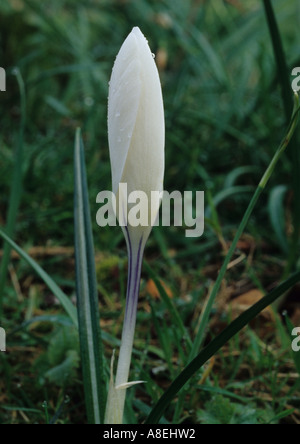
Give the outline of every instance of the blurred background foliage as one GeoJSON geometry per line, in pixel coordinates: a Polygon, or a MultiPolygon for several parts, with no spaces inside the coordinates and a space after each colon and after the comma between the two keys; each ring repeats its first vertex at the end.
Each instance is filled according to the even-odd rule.
{"type": "MultiPolygon", "coordinates": [[[[73,243],[73,151],[75,130],[79,125],[83,131],[96,250],[102,254],[98,269],[102,307],[108,311],[101,314],[112,336],[120,333],[120,314],[119,295],[125,293],[126,259],[123,237],[118,227],[98,228],[95,221],[97,208],[96,196],[100,190],[112,189],[107,136],[107,106],[108,84],[114,60],[123,41],[134,26],[139,26],[146,37],[155,56],[163,88],[166,124],[166,161],[165,190],[204,190],[207,208],[205,234],[200,239],[186,239],[182,228],[156,228],[152,234],[145,258],[155,259],[153,266],[161,275],[168,278],[167,292],[173,297],[184,295],[177,303],[184,321],[193,328],[197,326],[197,305],[215,277],[229,242],[243,215],[251,195],[283,136],[286,122],[274,56],[262,1],[251,0],[53,0],[47,3],[36,0],[0,0],[0,65],[7,71],[7,92],[0,92],[0,225],[5,226],[11,183],[15,148],[18,142],[20,121],[20,92],[13,70],[18,67],[24,80],[26,92],[26,124],[24,136],[23,189],[14,240],[25,248],[48,246],[72,247],[73,243]]],[[[286,262],[285,236],[300,228],[292,226],[291,158],[287,153],[281,160],[247,228],[247,235],[238,247],[249,256],[246,266],[231,270],[231,278],[237,282],[242,277],[262,290],[281,278],[286,262]]],[[[18,304],[16,285],[9,284],[5,299],[6,309],[17,322],[44,313],[44,309],[55,306],[50,294],[37,286],[32,286],[31,269],[21,262],[16,268],[21,287],[18,304]]],[[[273,0],[273,4],[281,33],[289,71],[300,65],[299,44],[300,3],[295,0],[273,0]]],[[[74,275],[71,253],[66,265],[57,254],[44,257],[40,260],[49,273],[73,295],[74,275]]],[[[274,369],[267,358],[265,368],[258,351],[260,344],[251,337],[251,359],[265,369],[271,369],[266,383],[277,395],[274,369]]],[[[168,343],[174,333],[165,320],[164,304],[155,307],[156,316],[164,325],[165,333],[158,332],[170,363],[172,353],[168,343]]],[[[61,364],[78,366],[76,346],[66,345],[61,364]]],[[[45,348],[44,329],[40,327],[38,339],[25,335],[26,340],[45,348]]],[[[39,357],[44,366],[58,336],[56,330],[49,341],[50,349],[39,357]]],[[[159,304],[153,283],[146,281],[142,286],[142,294],[147,290],[159,304]]],[[[43,377],[55,380],[61,369],[53,372],[49,367],[43,377]]],[[[155,390],[150,385],[146,390],[152,399],[158,398],[155,390]]],[[[149,313],[139,313],[139,320],[148,319],[151,308],[148,303],[149,313]]],[[[212,410],[215,401],[205,397],[212,410]]],[[[19,363],[10,363],[18,373],[19,363]]],[[[17,339],[17,344],[24,343],[24,336],[17,339]]],[[[55,355],[51,362],[60,364],[55,355]]],[[[34,409],[34,401],[26,406],[34,409]]]]}
{"type": "MultiPolygon", "coordinates": [[[[8,71],[7,92],[1,95],[2,112],[0,141],[1,145],[1,219],[5,217],[15,141],[19,120],[18,86],[11,72],[15,66],[19,67],[26,86],[27,98],[27,117],[24,167],[24,191],[17,231],[24,242],[43,243],[49,239],[68,245],[72,244],[72,218],[73,190],[72,153],[75,127],[81,126],[85,137],[91,198],[94,211],[96,194],[101,190],[111,188],[106,121],[108,83],[114,59],[122,42],[133,26],[139,26],[147,38],[156,58],[162,82],[166,119],[166,167],[165,190],[210,190],[214,197],[222,190],[237,185],[251,186],[240,193],[233,193],[225,205],[219,205],[222,224],[236,224],[243,213],[252,185],[256,184],[283,134],[285,122],[272,47],[261,1],[213,1],[167,0],[161,1],[131,0],[87,1],[67,0],[44,3],[33,0],[2,0],[0,7],[0,24],[1,34],[0,55],[1,65],[8,71]]],[[[274,3],[290,69],[299,64],[296,17],[300,14],[298,1],[290,0],[278,0],[274,3]]],[[[290,184],[291,165],[286,155],[272,179],[273,183],[290,184]]],[[[270,238],[269,224],[266,206],[262,203],[260,210],[256,213],[259,223],[254,227],[270,238]]],[[[109,248],[118,231],[111,230],[96,230],[101,249],[109,248]]],[[[167,239],[169,230],[164,230],[167,239]]]]}

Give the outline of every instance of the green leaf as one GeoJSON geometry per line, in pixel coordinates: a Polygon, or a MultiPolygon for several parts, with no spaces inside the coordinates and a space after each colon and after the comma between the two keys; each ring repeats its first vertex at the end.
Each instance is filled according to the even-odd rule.
{"type": "Polygon", "coordinates": [[[86,173],[85,169],[84,150],[80,130],[77,130],[75,143],[74,166],[74,209],[76,276],[76,286],[79,326],[80,347],[86,405],[88,420],[90,424],[98,424],[103,423],[104,417],[106,395],[105,390],[105,382],[103,372],[103,357],[99,313],[99,308],[95,267],[94,250],[86,173]]]}
{"type": "Polygon", "coordinates": [[[157,275],[145,260],[144,263],[145,268],[154,282],[165,305],[169,312],[172,318],[173,324],[177,326],[182,336],[187,342],[189,349],[191,348],[192,344],[190,337],[185,327],[176,307],[173,303],[160,281],[157,275]]]}
{"type": "Polygon", "coordinates": [[[77,327],[76,329],[74,325],[58,325],[50,339],[48,348],[46,352],[37,357],[33,365],[34,370],[37,375],[37,380],[42,384],[44,384],[46,379],[57,386],[65,388],[74,382],[77,375],[77,370],[79,366],[79,340],[77,327]]]}
{"type": "MultiPolygon", "coordinates": [[[[26,118],[26,96],[24,83],[20,71],[16,68],[14,71],[18,82],[21,100],[21,120],[20,124],[18,145],[17,146],[14,157],[14,165],[10,192],[9,205],[7,217],[6,231],[10,238],[14,236],[15,227],[22,191],[22,187],[23,173],[22,169],[23,165],[23,147],[24,133],[26,118]]],[[[11,249],[9,243],[5,244],[0,267],[0,320],[2,316],[3,306],[3,296],[6,281],[7,271],[9,263],[11,249]]]]}
{"type": "Polygon", "coordinates": [[[288,409],[278,414],[269,421],[268,424],[275,423],[273,422],[277,423],[279,420],[291,415],[294,413],[295,409],[288,409]]]}
{"type": "Polygon", "coordinates": [[[257,172],[257,168],[258,167],[249,165],[247,166],[241,166],[234,169],[228,174],[224,183],[224,188],[230,188],[234,186],[235,186],[236,181],[243,175],[256,173],[257,172]]]}
{"type": "Polygon", "coordinates": [[[69,326],[69,327],[74,325],[70,318],[68,316],[62,315],[40,315],[42,316],[37,316],[27,320],[23,322],[22,323],[11,330],[9,332],[7,335],[7,338],[24,329],[33,324],[46,323],[50,323],[60,325],[69,326]]]}
{"type": "Polygon", "coordinates": [[[55,111],[63,116],[68,117],[70,117],[72,113],[71,112],[61,101],[52,96],[48,95],[46,95],[45,100],[47,104],[55,110],[55,111]]]}
{"type": "Polygon", "coordinates": [[[216,353],[234,336],[264,309],[271,304],[290,288],[300,281],[300,272],[297,272],[254,305],[247,310],[230,324],[199,353],[184,369],[176,378],[162,396],[152,410],[145,422],[147,424],[153,424],[157,423],[165,410],[180,390],[201,367],[216,353]]]}
{"type": "Polygon", "coordinates": [[[201,422],[205,424],[229,424],[234,415],[235,411],[235,404],[231,402],[228,398],[226,398],[221,395],[217,395],[209,401],[205,403],[205,411],[200,411],[199,414],[201,422]]]}
{"type": "Polygon", "coordinates": [[[67,352],[65,360],[60,364],[47,371],[45,374],[45,378],[51,383],[53,383],[59,386],[63,386],[71,379],[75,369],[78,367],[79,361],[79,356],[77,352],[73,350],[67,352]]]}
{"type": "Polygon", "coordinates": [[[285,110],[286,117],[287,123],[289,120],[289,118],[293,105],[290,92],[291,92],[291,87],[289,79],[287,65],[285,56],[281,37],[271,0],[263,0],[267,21],[269,28],[270,35],[272,40],[273,50],[277,65],[279,80],[281,87],[282,94],[282,98],[285,110]]]}
{"type": "Polygon", "coordinates": [[[76,307],[72,303],[68,297],[57,285],[54,281],[34,260],[23,250],[13,241],[0,229],[0,236],[32,267],[53,293],[57,298],[60,302],[72,320],[74,325],[78,326],[76,307]]]}
{"type": "MultiPolygon", "coordinates": [[[[244,193],[251,193],[256,189],[252,186],[244,185],[246,186],[240,185],[242,186],[234,186],[227,188],[226,188],[218,193],[213,199],[213,203],[215,208],[225,200],[233,197],[236,195],[240,195],[244,193]]],[[[211,214],[211,210],[208,206],[205,211],[205,215],[208,219],[209,218],[211,214]]]]}
{"type": "Polygon", "coordinates": [[[48,349],[47,354],[47,361],[50,366],[54,367],[60,364],[65,360],[66,356],[69,351],[75,351],[79,356],[79,342],[77,329],[76,331],[74,327],[64,326],[59,326],[51,339],[48,349]]]}
{"type": "Polygon", "coordinates": [[[299,98],[297,93],[294,93],[294,107],[290,122],[285,134],[264,174],[261,179],[249,204],[245,212],[242,220],[237,230],[231,245],[223,263],[214,286],[210,294],[205,307],[201,315],[200,326],[198,330],[193,349],[190,358],[194,357],[197,350],[196,346],[198,347],[203,341],[205,331],[214,302],[217,295],[231,259],[235,251],[238,242],[252,214],[253,210],[266,186],[278,162],[288,145],[293,135],[298,123],[299,105],[299,98]]]}
{"type": "Polygon", "coordinates": [[[272,189],[270,195],[268,205],[270,219],[279,244],[282,248],[283,252],[288,253],[288,245],[286,236],[285,225],[285,220],[284,201],[287,190],[287,186],[279,185],[272,189]]]}

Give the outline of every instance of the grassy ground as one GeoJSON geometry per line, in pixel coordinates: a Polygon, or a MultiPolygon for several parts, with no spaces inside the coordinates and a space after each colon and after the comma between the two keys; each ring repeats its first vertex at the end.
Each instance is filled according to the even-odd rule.
{"type": "MultiPolygon", "coordinates": [[[[261,1],[123,0],[56,0],[46,4],[33,0],[2,0],[0,7],[0,65],[7,70],[7,91],[0,93],[1,118],[0,131],[0,223],[3,227],[7,220],[15,150],[18,145],[21,113],[19,88],[13,68],[18,67],[26,86],[26,124],[23,136],[22,192],[14,240],[39,262],[73,300],[75,288],[73,242],[73,145],[76,126],[83,127],[92,215],[95,221],[97,192],[111,188],[106,123],[108,83],[114,59],[124,39],[134,25],[140,27],[155,54],[163,87],[166,121],[166,190],[205,190],[207,204],[205,235],[198,239],[185,238],[183,228],[155,228],[146,250],[146,261],[162,281],[192,339],[196,333],[200,313],[252,193],[281,139],[286,123],[271,42],[261,1]]],[[[26,263],[13,254],[4,292],[4,314],[0,324],[7,330],[7,354],[0,353],[0,422],[8,424],[57,422],[65,424],[86,422],[77,335],[55,298],[26,263]]],[[[300,382],[296,357],[291,352],[291,339],[284,325],[283,310],[287,312],[295,327],[300,325],[299,288],[295,287],[279,309],[268,309],[216,356],[193,380],[166,414],[165,421],[193,423],[300,423],[300,382]]],[[[288,152],[278,166],[247,227],[218,297],[211,319],[206,341],[215,336],[235,316],[280,282],[289,261],[289,248],[286,240],[298,227],[293,227],[292,161],[288,152]]],[[[182,337],[148,273],[144,267],[131,377],[148,381],[145,385],[130,390],[133,406],[126,411],[128,422],[142,422],[152,405],[187,361],[187,338],[182,337]]],[[[101,320],[107,360],[120,339],[126,288],[126,261],[125,246],[120,228],[101,228],[94,226],[101,320]]],[[[289,68],[300,66],[298,33],[299,5],[295,0],[277,0],[274,4],[289,68]]],[[[299,268],[299,253],[291,268],[299,268]]]]}

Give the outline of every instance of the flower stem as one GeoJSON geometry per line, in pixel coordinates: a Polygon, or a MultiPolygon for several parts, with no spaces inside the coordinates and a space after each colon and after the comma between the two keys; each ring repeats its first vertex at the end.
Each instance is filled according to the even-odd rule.
{"type": "Polygon", "coordinates": [[[132,352],[135,328],[140,281],[143,255],[145,243],[142,236],[138,242],[132,242],[127,230],[126,235],[128,254],[128,278],[125,317],[123,327],[121,344],[115,382],[112,374],[111,377],[106,410],[105,421],[106,424],[122,424],[126,393],[132,352]]]}

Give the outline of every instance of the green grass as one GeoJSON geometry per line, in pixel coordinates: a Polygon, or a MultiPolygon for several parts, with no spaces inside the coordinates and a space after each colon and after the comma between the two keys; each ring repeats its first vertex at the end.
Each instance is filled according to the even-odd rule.
{"type": "MultiPolygon", "coordinates": [[[[23,77],[26,95],[26,125],[23,138],[22,193],[17,214],[13,240],[32,256],[54,281],[51,291],[27,262],[14,257],[10,262],[3,297],[3,317],[0,324],[7,330],[7,354],[0,353],[0,423],[86,423],[78,342],[56,294],[56,284],[73,302],[75,297],[75,275],[74,254],[67,249],[74,244],[73,204],[73,145],[75,129],[81,127],[84,140],[95,247],[101,321],[106,359],[110,360],[112,349],[119,346],[125,301],[126,277],[126,248],[119,227],[99,228],[95,223],[98,191],[111,188],[106,122],[108,83],[114,59],[122,42],[133,26],[140,26],[156,56],[163,87],[166,121],[166,190],[204,190],[206,194],[206,223],[204,236],[196,240],[186,238],[180,228],[155,228],[146,249],[131,373],[131,380],[147,380],[146,384],[129,389],[133,407],[127,408],[127,422],[137,423],[145,420],[153,406],[184,367],[199,326],[199,317],[252,194],[285,131],[286,120],[272,44],[262,2],[258,0],[243,2],[175,0],[105,0],[101,1],[55,0],[46,4],[33,0],[2,0],[0,6],[0,65],[7,70],[7,93],[0,93],[1,120],[0,131],[0,229],[8,223],[15,160],[14,151],[19,143],[21,120],[20,91],[12,70],[17,67],[23,77]],[[149,279],[162,279],[165,285],[156,296],[149,279]],[[61,248],[59,255],[52,253],[57,246],[61,248]],[[42,255],[35,247],[46,247],[42,255]]],[[[297,423],[300,419],[300,387],[295,358],[291,352],[288,332],[281,320],[279,316],[260,317],[220,351],[211,364],[196,374],[179,407],[172,404],[165,412],[164,422],[207,423],[297,423]]],[[[295,259],[291,267],[288,250],[298,228],[293,226],[293,164],[289,153],[284,153],[262,197],[255,208],[232,260],[241,258],[228,272],[215,301],[204,340],[206,345],[230,322],[232,314],[229,303],[255,287],[268,292],[279,283],[287,267],[299,270],[299,245],[295,247],[295,259]]],[[[289,73],[300,64],[297,14],[300,6],[293,0],[273,1],[289,73]]],[[[283,307],[295,322],[300,290],[295,286],[283,307]]]]}

